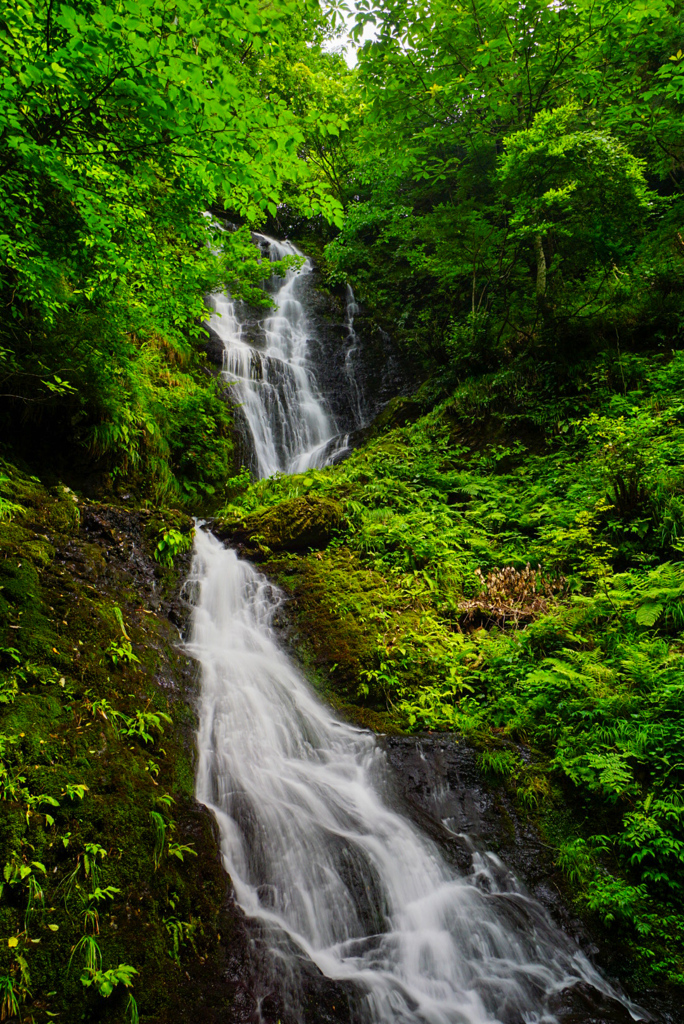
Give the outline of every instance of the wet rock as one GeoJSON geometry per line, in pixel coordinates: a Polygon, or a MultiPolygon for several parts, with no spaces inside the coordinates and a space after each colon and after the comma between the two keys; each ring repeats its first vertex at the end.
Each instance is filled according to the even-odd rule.
{"type": "Polygon", "coordinates": [[[320,272],[315,268],[305,281],[307,314],[310,328],[309,349],[319,385],[341,430],[346,431],[362,425],[358,421],[349,380],[350,372],[360,393],[364,425],[370,423],[388,401],[398,394],[412,390],[416,385],[415,377],[406,365],[392,339],[360,307],[354,318],[353,327],[356,338],[356,345],[351,341],[344,294],[327,290],[320,272]],[[349,362],[348,355],[352,343],[354,347],[353,358],[349,362]]]}
{"type": "Polygon", "coordinates": [[[392,429],[405,426],[418,420],[424,412],[424,408],[420,402],[410,397],[396,396],[389,401],[372,423],[371,430],[373,434],[392,429]]]}
{"type": "Polygon", "coordinates": [[[545,908],[567,934],[588,946],[589,940],[578,917],[570,911],[560,892],[563,880],[554,863],[554,852],[544,844],[532,822],[520,814],[504,787],[490,782],[478,764],[477,751],[456,736],[443,735],[387,736],[383,741],[390,763],[395,771],[395,784],[411,808],[442,827],[441,841],[449,846],[455,835],[467,835],[477,846],[495,853],[521,879],[527,889],[545,908]]]}
{"type": "Polygon", "coordinates": [[[210,362],[221,368],[223,368],[225,347],[222,340],[216,331],[207,324],[203,324],[203,329],[205,333],[205,338],[200,346],[210,362]]]}
{"type": "MultiPolygon", "coordinates": [[[[473,873],[473,855],[486,850],[495,853],[501,864],[492,866],[500,890],[514,889],[533,896],[553,921],[591,959],[618,990],[628,985],[631,979],[622,977],[619,946],[606,941],[605,935],[594,935],[590,927],[578,918],[564,893],[565,881],[555,862],[555,851],[544,842],[534,822],[519,810],[503,785],[489,779],[478,765],[478,752],[456,735],[426,734],[415,736],[386,736],[380,738],[393,770],[395,797],[399,806],[442,847],[445,854],[465,874],[473,873]]],[[[580,984],[556,994],[549,1008],[560,1024],[627,1024],[635,1019],[626,1007],[593,988],[580,984]]],[[[631,996],[646,1019],[661,1024],[677,1024],[683,1018],[668,992],[649,992],[631,996]]],[[[509,1024],[523,1024],[516,1018],[509,1024]]]]}
{"type": "Polygon", "coordinates": [[[559,1024],[631,1024],[635,1020],[628,1009],[586,985],[580,983],[572,988],[559,993],[551,1000],[550,1010],[557,1016],[559,1024]]]}

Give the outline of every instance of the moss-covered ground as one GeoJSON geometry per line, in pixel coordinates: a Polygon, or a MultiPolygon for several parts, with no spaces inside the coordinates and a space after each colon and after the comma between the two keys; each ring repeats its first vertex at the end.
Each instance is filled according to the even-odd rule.
{"type": "Polygon", "coordinates": [[[177,594],[188,560],[171,554],[186,547],[193,522],[178,512],[147,513],[80,501],[61,485],[50,490],[6,463],[0,472],[0,872],[0,1019],[83,1021],[136,1020],[162,1022],[185,1019],[178,1007],[197,1004],[183,992],[204,965],[210,975],[225,902],[226,880],[220,866],[212,821],[193,801],[193,718],[188,701],[192,696],[193,673],[178,645],[183,608],[177,594]]]}
{"type": "Polygon", "coordinates": [[[520,811],[536,822],[579,909],[608,946],[618,949],[625,979],[638,989],[684,986],[684,727],[681,716],[684,676],[684,357],[624,356],[573,367],[530,365],[469,381],[439,401],[427,389],[388,408],[366,444],[339,466],[256,483],[224,510],[216,529],[232,535],[291,594],[289,636],[322,693],[347,717],[383,732],[454,730],[479,747],[481,768],[511,792],[520,811]],[[303,497],[341,508],[344,521],[321,534],[309,550],[295,551],[275,535],[288,507],[288,536],[299,530],[292,520],[303,497]]]}

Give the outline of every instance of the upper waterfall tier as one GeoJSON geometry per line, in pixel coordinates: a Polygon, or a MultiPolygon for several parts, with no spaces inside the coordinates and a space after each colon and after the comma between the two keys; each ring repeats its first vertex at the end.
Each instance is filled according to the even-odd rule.
{"type": "Polygon", "coordinates": [[[213,311],[208,324],[224,344],[224,375],[234,386],[233,396],[241,410],[253,456],[254,470],[260,478],[279,472],[298,472],[327,464],[345,448],[347,441],[319,387],[309,348],[311,330],[303,300],[307,278],[312,272],[312,263],[293,244],[258,235],[271,261],[278,261],[287,256],[299,256],[303,261],[301,267],[287,270],[284,278],[273,274],[267,283],[275,308],[261,321],[258,341],[247,339],[235,303],[226,295],[212,295],[209,300],[213,311]]]}

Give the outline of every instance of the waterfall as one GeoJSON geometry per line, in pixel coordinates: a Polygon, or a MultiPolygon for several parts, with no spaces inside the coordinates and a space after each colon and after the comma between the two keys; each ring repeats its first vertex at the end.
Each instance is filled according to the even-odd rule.
{"type": "Polygon", "coordinates": [[[359,382],[357,359],[359,352],[359,340],[354,327],[354,319],[359,311],[351,285],[346,285],[345,322],[346,335],[345,340],[346,349],[344,366],[349,392],[355,427],[360,428],[366,425],[366,419],[362,392],[359,382]]]}
{"type": "Polygon", "coordinates": [[[267,283],[275,308],[260,324],[259,339],[247,339],[234,302],[227,295],[215,294],[208,300],[213,311],[208,323],[224,344],[224,378],[233,385],[232,395],[241,411],[252,450],[256,476],[263,477],[279,472],[296,472],[328,464],[346,448],[347,439],[340,431],[318,388],[309,353],[309,326],[301,296],[306,278],[312,271],[312,263],[293,244],[258,235],[265,247],[272,263],[288,256],[297,256],[304,260],[300,268],[287,270],[284,279],[273,274],[267,283]]]}
{"type": "Polygon", "coordinates": [[[297,956],[307,955],[328,978],[354,982],[358,988],[361,1019],[382,1024],[478,1024],[488,1021],[553,1021],[547,1004],[559,991],[582,981],[608,996],[612,992],[575,945],[553,926],[537,903],[515,888],[503,886],[494,858],[480,855],[473,874],[462,877],[445,861],[437,846],[390,806],[387,758],[370,733],[342,723],[320,702],[275,638],[271,624],[282,598],[277,588],[208,533],[198,530],[192,576],[198,591],[189,650],[201,665],[202,679],[198,749],[197,796],[215,815],[220,828],[222,856],[241,908],[261,925],[285,967],[296,973],[297,956]]]}
{"type": "MultiPolygon", "coordinates": [[[[307,1020],[297,991],[301,962],[311,960],[323,974],[353,991],[352,1019],[367,1024],[551,1024],[555,999],[567,989],[584,986],[612,1001],[625,1018],[648,1019],[614,992],[571,940],[554,926],[540,905],[522,891],[493,855],[475,851],[472,872],[463,876],[445,857],[439,846],[392,805],[390,770],[385,753],[372,734],[339,720],[319,699],[278,642],[273,624],[284,597],[265,577],[201,528],[196,535],[191,581],[194,605],[188,650],[201,667],[196,797],[214,813],[220,830],[222,856],[238,902],[276,959],[285,1024],[307,1020]]],[[[223,317],[212,324],[225,340],[227,373],[236,383],[261,474],[319,464],[335,435],[335,425],[320,396],[308,357],[304,316],[297,294],[298,281],[308,272],[306,263],[274,286],[275,312],[265,320],[263,352],[246,343],[230,300],[214,300],[223,317]]],[[[266,239],[272,257],[298,252],[293,246],[266,239]]],[[[353,296],[347,302],[347,338],[353,340],[353,296]]]]}

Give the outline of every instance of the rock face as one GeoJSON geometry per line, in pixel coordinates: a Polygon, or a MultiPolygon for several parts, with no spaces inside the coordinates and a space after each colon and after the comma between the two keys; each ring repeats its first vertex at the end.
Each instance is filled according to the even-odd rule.
{"type": "Polygon", "coordinates": [[[258,549],[265,546],[273,551],[298,551],[324,548],[330,540],[334,530],[342,525],[343,515],[340,507],[336,502],[322,497],[304,496],[284,501],[267,511],[250,515],[240,522],[223,521],[215,525],[215,532],[222,538],[231,540],[248,548],[258,549]]]}
{"type": "MultiPolygon", "coordinates": [[[[381,739],[394,773],[397,801],[407,814],[436,841],[465,875],[477,870],[476,857],[484,851],[494,853],[501,863],[493,868],[500,890],[524,891],[537,900],[552,919],[618,988],[628,988],[633,979],[624,976],[619,945],[607,934],[593,933],[575,914],[565,893],[565,881],[554,861],[554,851],[544,843],[532,819],[521,813],[503,784],[488,777],[479,766],[477,751],[453,734],[430,734],[417,736],[388,736],[381,739]]],[[[579,986],[558,995],[555,1011],[560,1024],[629,1024],[634,1019],[623,1006],[579,986]]],[[[640,993],[638,1003],[650,1015],[648,1019],[666,1024],[680,1024],[680,1010],[664,992],[640,993]]]]}
{"type": "Polygon", "coordinates": [[[373,434],[403,426],[416,421],[423,414],[423,407],[419,401],[411,397],[395,396],[388,402],[373,422],[371,429],[373,434]]]}
{"type": "Polygon", "coordinates": [[[203,328],[207,338],[201,344],[201,348],[205,353],[209,361],[220,369],[222,369],[224,364],[224,356],[225,348],[222,340],[215,330],[204,323],[203,328]]]}
{"type": "Polygon", "coordinates": [[[321,273],[315,270],[307,280],[306,306],[311,333],[309,344],[311,358],[321,390],[326,397],[334,416],[343,431],[353,430],[370,424],[387,402],[395,396],[414,389],[416,384],[391,337],[374,322],[361,307],[354,317],[353,325],[357,342],[352,347],[344,293],[325,290],[321,273]],[[349,377],[351,372],[361,397],[363,425],[356,420],[349,377]],[[349,358],[350,346],[355,349],[349,358]]]}

